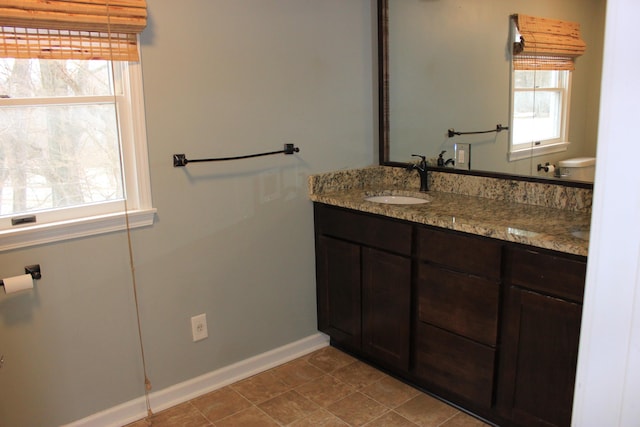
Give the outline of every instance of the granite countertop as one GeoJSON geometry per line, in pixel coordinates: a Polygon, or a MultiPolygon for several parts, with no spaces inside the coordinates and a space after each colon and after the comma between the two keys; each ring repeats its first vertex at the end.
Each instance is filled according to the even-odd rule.
{"type": "Polygon", "coordinates": [[[588,239],[590,223],[590,210],[571,210],[476,196],[433,190],[426,193],[421,193],[411,188],[396,188],[389,190],[389,185],[371,179],[368,185],[348,185],[337,188],[329,186],[319,189],[312,184],[318,182],[317,176],[311,178],[309,196],[312,201],[390,217],[469,233],[583,256],[588,255],[588,239]],[[394,205],[365,201],[365,197],[382,194],[404,195],[427,198],[428,203],[412,205],[394,205]]]}

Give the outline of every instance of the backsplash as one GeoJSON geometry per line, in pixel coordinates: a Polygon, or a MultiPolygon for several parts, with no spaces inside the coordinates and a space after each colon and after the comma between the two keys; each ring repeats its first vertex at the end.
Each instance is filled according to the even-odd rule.
{"type": "MultiPolygon", "coordinates": [[[[592,204],[592,190],[545,183],[521,181],[516,180],[447,173],[430,171],[429,184],[430,191],[452,193],[566,210],[585,212],[590,212],[592,204]]],[[[419,175],[414,171],[408,171],[400,167],[373,166],[365,168],[338,171],[309,176],[309,194],[315,194],[356,189],[398,189],[418,191],[419,187],[419,175]]]]}

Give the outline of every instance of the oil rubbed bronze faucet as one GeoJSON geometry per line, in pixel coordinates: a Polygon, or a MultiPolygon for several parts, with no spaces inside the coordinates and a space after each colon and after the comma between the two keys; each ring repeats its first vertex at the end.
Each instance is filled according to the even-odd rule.
{"type": "Polygon", "coordinates": [[[411,155],[414,157],[418,157],[421,159],[418,163],[412,164],[406,169],[411,170],[417,170],[420,177],[420,192],[428,192],[428,177],[426,160],[426,156],[414,154],[411,155]]]}

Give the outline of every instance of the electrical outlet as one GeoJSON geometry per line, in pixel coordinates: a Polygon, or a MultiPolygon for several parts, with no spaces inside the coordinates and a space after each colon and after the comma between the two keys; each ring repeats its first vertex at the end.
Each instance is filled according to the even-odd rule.
{"type": "Polygon", "coordinates": [[[207,338],[208,336],[207,322],[205,313],[198,315],[191,318],[192,333],[193,343],[207,338]]]}

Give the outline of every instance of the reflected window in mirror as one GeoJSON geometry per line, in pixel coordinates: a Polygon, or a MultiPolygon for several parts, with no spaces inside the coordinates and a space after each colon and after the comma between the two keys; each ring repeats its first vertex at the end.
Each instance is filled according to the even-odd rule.
{"type": "Polygon", "coordinates": [[[533,154],[545,154],[551,152],[566,150],[567,140],[567,126],[569,118],[570,87],[571,75],[569,70],[513,70],[512,80],[511,129],[510,159],[527,157],[533,154]]]}
{"type": "Polygon", "coordinates": [[[566,150],[569,143],[568,129],[571,80],[571,74],[575,67],[575,59],[584,53],[586,46],[580,35],[579,23],[521,15],[512,15],[512,33],[514,37],[512,56],[511,106],[509,160],[516,160],[566,150]]]}

